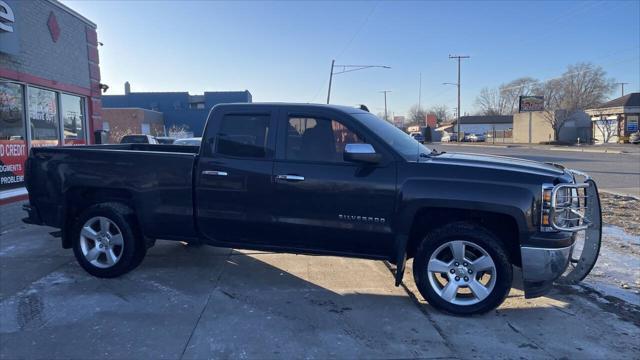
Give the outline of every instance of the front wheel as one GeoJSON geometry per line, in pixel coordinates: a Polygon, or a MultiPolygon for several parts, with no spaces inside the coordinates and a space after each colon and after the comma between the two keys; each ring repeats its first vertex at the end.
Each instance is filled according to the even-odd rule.
{"type": "Polygon", "coordinates": [[[73,231],[73,246],[74,254],[81,267],[93,276],[107,278],[117,277],[130,271],[140,264],[146,253],[146,247],[139,234],[136,221],[130,208],[121,203],[102,203],[91,206],[80,215],[76,221],[73,231]]]}
{"type": "Polygon", "coordinates": [[[413,271],[416,284],[423,297],[435,308],[454,314],[465,315],[484,313],[496,308],[504,301],[510,290],[512,282],[512,267],[503,245],[497,237],[482,227],[467,223],[452,223],[427,234],[419,247],[415,257],[413,271]]]}

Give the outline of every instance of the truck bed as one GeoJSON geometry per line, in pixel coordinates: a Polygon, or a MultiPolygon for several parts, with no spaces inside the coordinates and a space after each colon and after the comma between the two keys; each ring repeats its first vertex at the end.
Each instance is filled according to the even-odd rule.
{"type": "Polygon", "coordinates": [[[152,238],[159,236],[166,238],[177,236],[187,238],[196,237],[193,213],[193,167],[199,148],[195,146],[135,144],[120,144],[116,145],[94,145],[84,146],[32,148],[32,154],[26,166],[26,183],[30,198],[38,200],[40,216],[44,224],[61,228],[65,204],[73,204],[94,196],[103,196],[107,198],[122,198],[132,203],[145,235],[152,238]]]}

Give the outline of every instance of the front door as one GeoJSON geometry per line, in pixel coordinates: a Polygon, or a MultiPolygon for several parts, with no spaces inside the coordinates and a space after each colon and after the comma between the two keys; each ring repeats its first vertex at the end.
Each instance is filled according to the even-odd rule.
{"type": "Polygon", "coordinates": [[[268,237],[264,236],[271,222],[272,186],[272,172],[275,136],[274,116],[272,111],[266,110],[251,113],[233,112],[224,113],[220,111],[209,116],[218,120],[212,128],[207,128],[203,143],[203,147],[196,171],[196,187],[195,196],[197,225],[200,231],[210,243],[241,243],[246,244],[268,242],[268,237]]]}
{"type": "Polygon", "coordinates": [[[323,252],[327,251],[368,256],[390,254],[393,244],[390,224],[395,202],[396,170],[395,162],[385,157],[379,164],[367,165],[343,161],[343,152],[346,144],[367,142],[366,137],[348,127],[346,122],[329,114],[315,113],[283,113],[280,121],[278,145],[278,157],[274,163],[275,197],[275,219],[283,243],[290,247],[323,252]]]}

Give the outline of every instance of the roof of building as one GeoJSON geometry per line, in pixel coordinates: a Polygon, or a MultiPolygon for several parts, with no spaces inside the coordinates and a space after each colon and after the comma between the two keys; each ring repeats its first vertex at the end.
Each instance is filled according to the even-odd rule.
{"type": "MultiPolygon", "coordinates": [[[[460,120],[461,120],[461,124],[513,124],[513,115],[479,115],[477,116],[462,116],[460,120]]],[[[457,120],[452,123],[457,123],[457,120]]]]}
{"type": "Polygon", "coordinates": [[[640,106],[640,92],[636,92],[634,93],[630,93],[621,97],[614,99],[603,104],[595,108],[596,109],[610,108],[617,107],[623,107],[640,106]]]}

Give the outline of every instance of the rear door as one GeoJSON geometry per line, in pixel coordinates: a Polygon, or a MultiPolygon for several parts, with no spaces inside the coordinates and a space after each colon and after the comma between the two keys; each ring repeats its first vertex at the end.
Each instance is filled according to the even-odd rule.
{"type": "Polygon", "coordinates": [[[391,252],[393,244],[390,224],[394,208],[396,193],[396,165],[391,156],[383,151],[380,145],[373,143],[367,136],[350,125],[345,113],[342,118],[339,114],[317,110],[300,112],[282,110],[279,122],[278,155],[274,165],[274,182],[275,192],[274,213],[280,235],[280,242],[290,247],[322,252],[347,253],[368,256],[386,255],[391,252]],[[384,158],[379,164],[367,165],[343,161],[344,146],[349,143],[371,143],[384,158]]]}
{"type": "Polygon", "coordinates": [[[209,242],[258,243],[269,243],[268,235],[272,218],[272,173],[275,138],[275,110],[270,107],[252,106],[250,111],[230,106],[214,109],[210,119],[216,119],[207,128],[203,138],[201,156],[196,170],[195,195],[197,225],[200,231],[209,242]]]}

